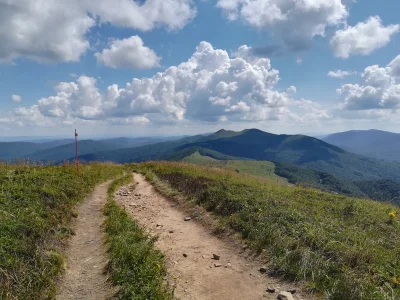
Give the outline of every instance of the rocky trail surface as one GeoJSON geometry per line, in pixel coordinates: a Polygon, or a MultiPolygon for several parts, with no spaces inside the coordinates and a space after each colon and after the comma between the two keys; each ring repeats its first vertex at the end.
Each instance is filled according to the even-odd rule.
{"type": "Polygon", "coordinates": [[[159,236],[155,246],[166,255],[169,281],[175,291],[175,298],[183,300],[226,300],[285,299],[310,299],[288,283],[268,276],[258,263],[242,254],[230,244],[214,236],[208,229],[186,215],[174,203],[157,193],[151,184],[147,182],[141,174],[134,174],[135,188],[133,192],[128,192],[129,187],[122,188],[117,192],[116,201],[132,214],[134,218],[153,235],[159,236]]]}
{"type": "Polygon", "coordinates": [[[109,182],[98,185],[95,189],[78,208],[79,214],[72,227],[75,233],[72,237],[66,252],[67,260],[67,268],[65,273],[61,280],[56,299],[61,300],[75,300],[79,299],[92,300],[98,300],[107,299],[114,294],[115,290],[108,281],[104,269],[107,262],[106,251],[104,243],[104,234],[102,227],[105,218],[103,215],[102,210],[107,200],[107,189],[109,182]]]}

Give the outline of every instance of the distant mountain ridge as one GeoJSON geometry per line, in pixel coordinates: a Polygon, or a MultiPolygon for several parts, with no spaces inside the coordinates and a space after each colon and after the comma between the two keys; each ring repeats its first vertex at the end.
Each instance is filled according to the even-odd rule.
{"type": "MultiPolygon", "coordinates": [[[[35,161],[43,161],[55,163],[69,159],[75,154],[75,143],[74,139],[48,140],[44,139],[27,142],[0,142],[0,160],[7,161],[14,161],[17,159],[29,159],[35,161]]],[[[130,138],[121,137],[99,140],[79,140],[79,154],[83,155],[95,152],[104,151],[108,151],[131,147],[134,147],[146,145],[162,141],[169,138],[158,138],[150,137],[130,138]]]]}
{"type": "MultiPolygon", "coordinates": [[[[115,138],[100,140],[84,140],[79,142],[80,160],[85,161],[112,161],[118,163],[141,162],[151,160],[183,161],[196,153],[195,159],[206,157],[222,162],[236,161],[231,163],[246,169],[253,169],[264,174],[269,174],[261,167],[273,163],[275,167],[275,174],[287,178],[289,182],[354,196],[366,196],[381,201],[385,200],[400,199],[400,164],[395,162],[384,162],[349,152],[342,148],[313,137],[302,135],[273,134],[256,129],[248,129],[241,131],[221,130],[210,134],[190,136],[166,141],[162,138],[115,138]],[[249,163],[241,162],[250,159],[249,163]]],[[[8,160],[18,158],[27,158],[37,161],[60,163],[65,160],[73,160],[75,152],[75,143],[68,139],[41,143],[21,142],[0,144],[0,160],[8,160]]],[[[349,132],[347,141],[358,141],[354,136],[360,132],[349,132]]],[[[342,133],[332,136],[339,142],[343,142],[342,133]]],[[[368,135],[375,134],[382,136],[381,132],[371,131],[368,135]]],[[[393,137],[391,133],[384,134],[393,137]]]]}
{"type": "Polygon", "coordinates": [[[43,150],[67,144],[72,142],[74,140],[65,139],[60,140],[41,142],[0,142],[0,160],[23,159],[32,154],[36,152],[43,151],[43,150]]]}
{"type": "Polygon", "coordinates": [[[351,152],[370,157],[387,161],[396,161],[400,162],[400,134],[385,131],[370,129],[372,130],[354,130],[336,133],[330,135],[322,139],[326,142],[344,149],[351,152]]]}
{"type": "Polygon", "coordinates": [[[394,163],[387,163],[348,152],[336,146],[312,137],[301,135],[278,135],[261,131],[257,129],[248,129],[239,132],[220,130],[213,134],[205,136],[194,136],[171,142],[159,143],[141,147],[122,149],[115,151],[103,151],[81,156],[85,160],[114,161],[119,163],[138,162],[149,160],[161,160],[168,156],[173,157],[175,153],[193,147],[208,149],[229,156],[251,159],[284,162],[315,170],[332,174],[339,178],[352,181],[359,180],[376,180],[389,178],[400,181],[400,164],[394,163]]]}
{"type": "MultiPolygon", "coordinates": [[[[27,155],[26,158],[29,158],[35,161],[43,161],[58,162],[65,159],[69,159],[74,152],[76,147],[75,143],[71,143],[59,146],[46,149],[27,155]]],[[[104,142],[89,140],[83,140],[79,142],[79,151],[82,155],[90,153],[99,151],[112,150],[118,149],[120,145],[111,144],[104,142]]]]}

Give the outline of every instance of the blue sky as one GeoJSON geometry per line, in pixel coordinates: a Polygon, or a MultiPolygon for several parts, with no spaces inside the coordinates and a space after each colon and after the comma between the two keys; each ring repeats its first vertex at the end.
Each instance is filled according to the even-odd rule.
{"type": "Polygon", "coordinates": [[[87,136],[110,135],[179,134],[206,132],[223,128],[240,129],[255,127],[277,133],[321,133],[355,129],[375,128],[396,131],[399,122],[397,108],[400,103],[400,59],[395,59],[400,53],[399,15],[400,3],[395,0],[342,1],[338,0],[223,0],[213,1],[165,0],[143,1],[117,0],[112,7],[110,1],[100,0],[102,4],[94,8],[90,1],[15,0],[12,5],[8,1],[0,0],[0,6],[7,17],[0,21],[0,38],[4,43],[0,47],[0,136],[27,135],[53,136],[57,134],[65,135],[76,127],[87,136]],[[165,72],[168,68],[188,61],[192,57],[191,70],[182,69],[188,82],[176,75],[170,76],[165,72]],[[118,95],[107,96],[107,88],[118,84],[118,95]],[[235,72],[239,59],[243,62],[240,70],[244,75],[238,77],[235,72]],[[161,71],[163,80],[159,81],[152,76],[161,71]],[[126,86],[134,77],[138,79],[136,85],[126,86]],[[327,76],[329,71],[335,71],[336,78],[327,76]],[[349,71],[350,75],[346,76],[336,70],[349,71]],[[242,53],[238,55],[238,48],[244,45],[242,53]],[[65,9],[71,9],[71,13],[65,16],[65,9]],[[156,15],[150,12],[158,9],[160,13],[156,15]],[[226,63],[218,67],[219,59],[226,63]],[[75,24],[83,24],[76,31],[75,24]],[[115,52],[106,52],[114,46],[115,52]],[[58,88],[62,82],[69,84],[58,88]],[[204,46],[196,50],[204,40],[204,46]],[[141,22],[140,15],[146,16],[141,22]]]}

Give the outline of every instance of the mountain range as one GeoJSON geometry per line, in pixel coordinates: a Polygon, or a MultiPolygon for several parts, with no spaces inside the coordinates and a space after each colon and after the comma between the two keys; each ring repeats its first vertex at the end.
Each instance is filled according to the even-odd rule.
{"type": "Polygon", "coordinates": [[[224,130],[205,136],[201,135],[189,137],[174,141],[158,143],[139,147],[97,152],[81,156],[81,159],[88,161],[112,161],[120,163],[135,162],[150,160],[171,160],[183,150],[191,148],[202,148],[233,157],[258,160],[264,160],[288,163],[302,167],[332,174],[339,178],[350,180],[364,180],[393,179],[400,180],[400,164],[385,162],[355,154],[316,138],[303,135],[276,135],[256,129],[247,129],[239,132],[224,130]]]}
{"type": "MultiPolygon", "coordinates": [[[[0,160],[5,161],[12,161],[18,159],[29,159],[35,161],[43,161],[57,163],[69,159],[75,155],[75,139],[47,140],[43,139],[41,140],[25,142],[0,142],[0,160]]],[[[141,146],[159,142],[166,140],[172,140],[178,137],[170,138],[149,137],[129,138],[121,137],[99,140],[85,140],[79,141],[79,154],[83,155],[95,152],[104,151],[110,151],[125,148],[141,146]]]]}
{"type": "MultiPolygon", "coordinates": [[[[397,199],[400,194],[400,163],[396,162],[397,140],[398,134],[374,130],[364,131],[352,131],[333,134],[320,139],[304,135],[278,135],[255,129],[248,129],[241,131],[222,130],[209,134],[166,139],[158,138],[118,138],[99,140],[84,140],[79,142],[80,161],[110,161],[118,163],[140,162],[150,160],[159,160],[182,161],[211,165],[218,167],[229,166],[229,169],[270,177],[283,178],[293,184],[299,184],[354,196],[368,197],[378,200],[386,200],[397,199]],[[265,166],[274,166],[266,171],[265,166]]],[[[0,160],[11,160],[18,158],[59,163],[65,160],[73,160],[75,152],[75,143],[69,139],[56,141],[0,143],[0,160]]]]}

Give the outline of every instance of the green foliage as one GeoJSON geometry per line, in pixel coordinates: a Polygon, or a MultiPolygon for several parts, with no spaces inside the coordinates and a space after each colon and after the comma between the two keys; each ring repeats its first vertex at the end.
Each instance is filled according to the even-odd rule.
{"type": "Polygon", "coordinates": [[[396,206],[364,199],[351,198],[306,188],[281,186],[241,174],[180,163],[158,163],[152,162],[134,166],[149,174],[154,174],[173,188],[180,191],[210,211],[221,217],[226,225],[239,232],[249,241],[255,250],[268,254],[271,269],[289,279],[305,281],[310,291],[324,296],[328,299],[400,299],[400,288],[397,282],[400,270],[400,224],[396,206]]]}
{"type": "Polygon", "coordinates": [[[359,181],[354,183],[370,198],[379,201],[388,201],[392,203],[400,206],[400,183],[392,180],[380,180],[376,181],[359,181]]]}
{"type": "Polygon", "coordinates": [[[107,235],[107,242],[109,246],[109,251],[110,261],[108,265],[108,270],[111,275],[111,279],[114,285],[118,286],[118,293],[114,296],[118,299],[135,300],[167,300],[172,299],[172,294],[167,288],[163,282],[163,278],[166,273],[164,266],[164,258],[160,251],[154,249],[155,240],[145,233],[141,227],[114,201],[114,194],[117,188],[122,185],[127,184],[132,181],[132,175],[128,175],[114,181],[110,186],[108,190],[108,202],[105,208],[104,213],[108,216],[105,224],[105,228],[107,235]]]}
{"type": "Polygon", "coordinates": [[[307,187],[312,187],[324,191],[329,191],[356,197],[367,197],[374,200],[383,202],[387,201],[393,204],[400,205],[400,182],[388,179],[361,181],[353,181],[340,179],[328,173],[302,168],[294,165],[277,162],[275,169],[275,173],[280,176],[287,178],[290,183],[297,184],[307,187]]]}
{"type": "Polygon", "coordinates": [[[74,166],[69,165],[61,166],[8,165],[0,164],[0,299],[43,299],[54,298],[55,294],[54,278],[62,271],[65,263],[61,248],[62,244],[72,233],[68,226],[68,222],[75,213],[74,208],[75,204],[83,199],[93,188],[98,183],[122,173],[123,167],[110,164],[95,164],[81,165],[78,177],[74,166]]]}

